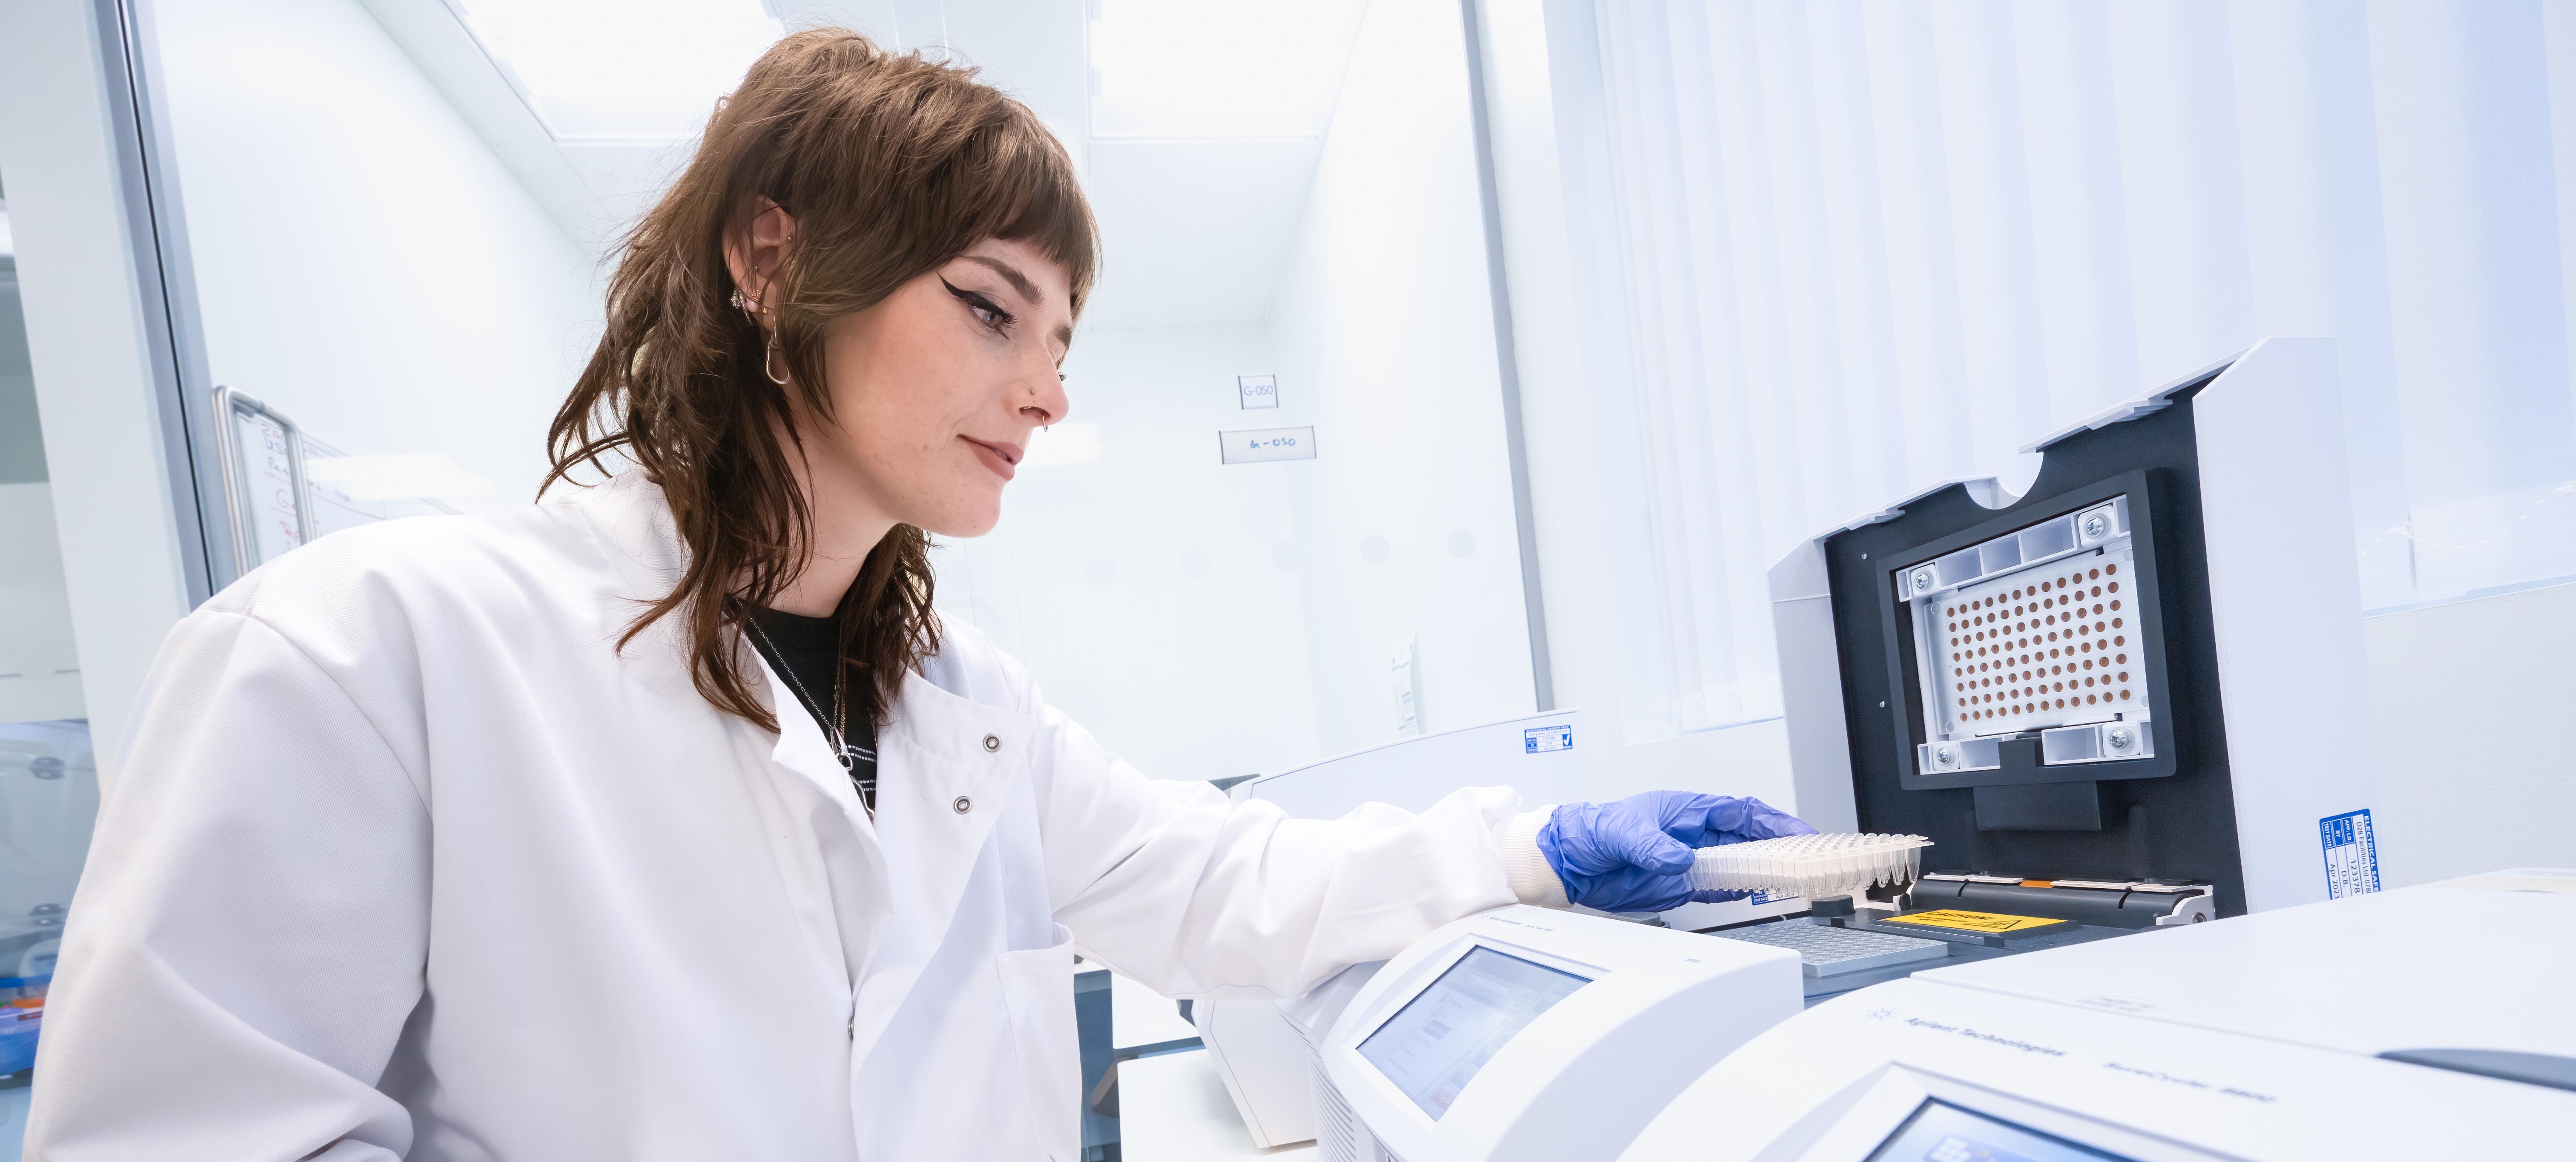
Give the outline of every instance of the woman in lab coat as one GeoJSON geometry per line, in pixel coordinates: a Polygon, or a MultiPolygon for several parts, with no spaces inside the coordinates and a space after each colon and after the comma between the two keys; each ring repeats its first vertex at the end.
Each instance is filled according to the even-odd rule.
{"type": "Polygon", "coordinates": [[[1065,155],[1029,112],[959,71],[824,30],[781,41],[713,118],[692,164],[628,240],[598,350],[556,421],[550,502],[517,514],[398,522],[335,534],[247,575],[176,626],[156,662],[72,911],[39,1067],[29,1143],[35,1159],[879,1160],[1077,1158],[1072,948],[1175,996],[1239,987],[1289,996],[1463,915],[1516,901],[1640,910],[1682,903],[1689,846],[1805,829],[1753,801],[1676,794],[1527,810],[1507,788],[1462,790],[1417,817],[1379,805],[1331,822],[1287,820],[1265,803],[1231,804],[1205,784],[1147,781],[1042,701],[1029,676],[973,629],[932,615],[927,535],[986,532],[1031,431],[1067,414],[1058,366],[1093,273],[1093,225],[1065,155]]]}

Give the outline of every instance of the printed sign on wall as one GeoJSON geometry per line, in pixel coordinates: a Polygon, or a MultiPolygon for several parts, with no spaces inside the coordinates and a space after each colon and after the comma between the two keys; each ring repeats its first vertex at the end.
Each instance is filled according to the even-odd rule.
{"type": "Polygon", "coordinates": [[[1221,463],[1233,464],[1316,458],[1314,427],[1301,427],[1227,431],[1220,431],[1221,463]]]}

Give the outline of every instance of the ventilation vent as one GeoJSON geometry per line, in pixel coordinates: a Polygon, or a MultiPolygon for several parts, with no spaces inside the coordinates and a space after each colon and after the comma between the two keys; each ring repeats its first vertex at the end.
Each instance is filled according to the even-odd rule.
{"type": "Polygon", "coordinates": [[[1309,1053],[1310,1086],[1313,1096],[1319,1154],[1323,1162],[1375,1162],[1374,1143],[1326,1076],[1319,1056],[1309,1053]]]}

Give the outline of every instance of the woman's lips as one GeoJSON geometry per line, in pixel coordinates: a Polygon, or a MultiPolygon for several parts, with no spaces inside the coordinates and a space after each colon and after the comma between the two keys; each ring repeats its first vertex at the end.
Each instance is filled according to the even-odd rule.
{"type": "Polygon", "coordinates": [[[1007,481],[1015,476],[1015,465],[1021,454],[1020,449],[1009,444],[989,443],[968,437],[959,437],[972,446],[977,456],[988,469],[1007,481]]]}

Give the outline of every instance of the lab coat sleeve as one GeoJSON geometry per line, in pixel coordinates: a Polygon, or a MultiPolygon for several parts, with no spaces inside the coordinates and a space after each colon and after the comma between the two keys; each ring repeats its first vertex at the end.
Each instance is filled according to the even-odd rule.
{"type": "Polygon", "coordinates": [[[1532,839],[1548,809],[1524,811],[1510,787],[1459,789],[1418,815],[1383,804],[1366,804],[1336,820],[1293,820],[1267,801],[1232,802],[1208,783],[1148,780],[1059,713],[1039,705],[1045,736],[1052,740],[1045,842],[1056,915],[1086,953],[1164,994],[1189,997],[1251,989],[1282,997],[1300,995],[1348,965],[1384,959],[1443,923],[1513,902],[1562,904],[1565,897],[1532,839]]]}
{"type": "Polygon", "coordinates": [[[427,939],[428,827],[422,792],[383,735],[324,668],[262,620],[210,607],[181,621],[154,662],[127,751],[106,794],[49,998],[27,1139],[28,1158],[53,1162],[153,1158],[260,1158],[366,1162],[401,1158],[413,1137],[408,1111],[374,1087],[422,991],[427,939]]]}

